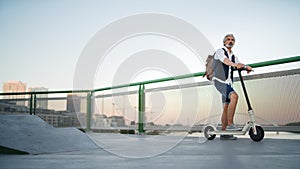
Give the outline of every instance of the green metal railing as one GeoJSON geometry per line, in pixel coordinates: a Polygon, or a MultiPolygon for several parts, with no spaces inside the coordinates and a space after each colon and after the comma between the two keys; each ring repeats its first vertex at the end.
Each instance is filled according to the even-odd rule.
{"type": "MultiPolygon", "coordinates": [[[[54,94],[65,93],[63,94],[70,93],[86,93],[87,95],[87,108],[86,123],[87,124],[86,128],[88,132],[91,128],[92,106],[92,96],[93,98],[95,92],[110,90],[115,89],[122,88],[126,87],[139,86],[138,97],[138,129],[139,133],[145,133],[144,126],[145,101],[145,85],[150,84],[169,81],[183,79],[196,77],[203,76],[205,72],[197,72],[199,73],[195,73],[163,78],[145,81],[127,84],[119,85],[91,90],[77,90],[55,91],[26,92],[12,93],[0,93],[0,95],[30,95],[30,114],[34,114],[35,116],[36,104],[36,95],[39,94],[54,94]]],[[[276,65],[300,61],[300,56],[297,56],[293,57],[274,60],[256,63],[250,64],[248,65],[254,68],[276,65]]]]}
{"type": "Polygon", "coordinates": [[[288,63],[300,61],[300,56],[296,56],[294,57],[286,58],[274,60],[262,62],[250,64],[248,65],[254,68],[262,67],[266,66],[270,66],[275,65],[288,63]]]}

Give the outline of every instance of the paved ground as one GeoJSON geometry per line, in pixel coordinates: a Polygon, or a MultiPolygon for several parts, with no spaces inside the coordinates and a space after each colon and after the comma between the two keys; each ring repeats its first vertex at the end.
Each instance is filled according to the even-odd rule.
{"type": "MultiPolygon", "coordinates": [[[[131,158],[121,156],[117,153],[123,151],[125,146],[132,146],[127,149],[138,149],[140,154],[144,150],[148,150],[146,147],[136,147],[143,143],[150,142],[152,136],[139,136],[137,135],[125,137],[121,140],[114,134],[99,134],[98,138],[110,139],[111,145],[105,145],[101,148],[90,150],[49,154],[31,155],[0,155],[0,169],[30,169],[43,168],[47,169],[54,168],[67,169],[92,168],[90,169],[103,168],[107,169],[114,168],[177,168],[206,168],[219,169],[262,168],[278,169],[287,168],[292,168],[299,169],[300,163],[300,140],[296,139],[273,139],[267,138],[260,142],[253,142],[247,138],[240,138],[234,141],[222,141],[218,138],[212,141],[208,141],[203,143],[199,143],[199,137],[185,137],[176,145],[164,152],[150,157],[140,158],[139,157],[131,158]],[[116,147],[110,146],[118,143],[121,144],[116,147]]],[[[168,137],[170,139],[165,139],[166,142],[172,138],[178,139],[178,137],[170,136],[162,136],[158,138],[168,137]]],[[[150,154],[145,151],[144,155],[150,154]]],[[[161,145],[157,145],[158,150],[161,145]]]]}
{"type": "Polygon", "coordinates": [[[87,169],[106,168],[104,169],[117,168],[135,168],[139,169],[158,168],[179,168],[230,169],[250,169],[267,168],[274,169],[291,168],[300,169],[300,139],[299,134],[286,134],[282,137],[266,135],[265,139],[260,142],[254,142],[246,136],[242,136],[233,141],[221,141],[218,137],[212,141],[208,141],[204,138],[197,135],[186,137],[184,133],[176,133],[176,135],[131,135],[91,133],[86,134],[74,129],[57,129],[50,126],[35,116],[2,116],[0,119],[0,146],[9,147],[31,153],[24,155],[10,155],[0,154],[0,169],[87,169]],[[290,138],[288,139],[279,139],[281,138],[290,138]]]}

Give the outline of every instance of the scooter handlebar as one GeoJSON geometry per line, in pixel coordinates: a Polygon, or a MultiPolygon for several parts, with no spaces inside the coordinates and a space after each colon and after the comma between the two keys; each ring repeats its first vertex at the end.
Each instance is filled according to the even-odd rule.
{"type": "MultiPolygon", "coordinates": [[[[239,69],[235,67],[233,67],[234,72],[235,71],[237,70],[240,71],[248,71],[247,66],[242,67],[244,68],[239,68],[239,69]]],[[[250,71],[255,71],[253,69],[250,71]]]]}

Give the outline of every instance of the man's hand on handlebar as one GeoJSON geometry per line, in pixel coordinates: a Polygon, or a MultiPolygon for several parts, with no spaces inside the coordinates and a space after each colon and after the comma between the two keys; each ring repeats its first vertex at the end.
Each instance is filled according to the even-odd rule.
{"type": "Polygon", "coordinates": [[[249,73],[253,70],[252,67],[251,67],[247,65],[245,65],[241,63],[238,63],[234,65],[235,69],[246,70],[247,72],[248,73],[249,73]]]}
{"type": "Polygon", "coordinates": [[[251,67],[247,65],[244,66],[244,67],[248,74],[253,70],[252,67],[251,67]]]}

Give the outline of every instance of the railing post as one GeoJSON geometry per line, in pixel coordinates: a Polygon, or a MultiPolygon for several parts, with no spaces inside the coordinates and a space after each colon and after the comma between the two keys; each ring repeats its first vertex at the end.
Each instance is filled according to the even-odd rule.
{"type": "Polygon", "coordinates": [[[30,104],[29,102],[30,106],[30,115],[34,114],[33,113],[33,94],[30,94],[30,104]]]}
{"type": "Polygon", "coordinates": [[[36,105],[37,107],[36,102],[36,94],[34,93],[33,97],[34,95],[33,100],[33,115],[36,115],[36,105]]]}
{"type": "Polygon", "coordinates": [[[92,114],[92,102],[93,92],[88,92],[87,95],[87,108],[86,123],[86,128],[87,132],[91,130],[91,126],[92,114]]]}
{"type": "Polygon", "coordinates": [[[139,85],[139,93],[138,100],[139,98],[138,111],[139,109],[138,116],[138,130],[139,134],[143,134],[145,132],[144,127],[144,123],[145,123],[144,119],[145,113],[145,88],[144,84],[140,84],[142,85],[139,85]]]}

